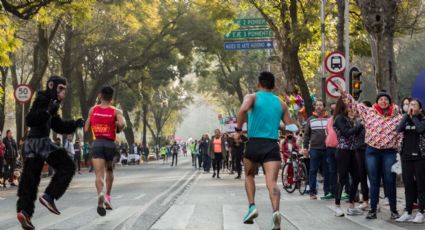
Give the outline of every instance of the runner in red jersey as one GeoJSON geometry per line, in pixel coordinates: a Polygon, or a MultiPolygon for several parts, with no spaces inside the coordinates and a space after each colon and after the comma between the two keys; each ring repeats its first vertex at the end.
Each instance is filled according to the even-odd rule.
{"type": "Polygon", "coordinates": [[[109,86],[106,86],[101,89],[99,96],[101,103],[91,108],[88,115],[88,118],[85,125],[85,131],[87,132],[91,129],[95,139],[91,147],[92,157],[92,163],[94,167],[96,176],[95,183],[98,195],[98,204],[97,211],[100,216],[106,216],[106,209],[112,210],[112,207],[110,195],[113,181],[113,158],[118,153],[115,144],[116,132],[119,132],[125,128],[125,121],[123,117],[122,112],[111,105],[114,92],[113,88],[109,86]],[[103,196],[103,181],[105,178],[105,168],[106,170],[106,194],[103,196]]]}

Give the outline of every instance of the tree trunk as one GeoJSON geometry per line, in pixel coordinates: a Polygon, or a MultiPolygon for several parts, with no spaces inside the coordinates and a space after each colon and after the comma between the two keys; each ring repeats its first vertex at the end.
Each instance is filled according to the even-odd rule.
{"type": "Polygon", "coordinates": [[[374,73],[376,81],[376,85],[378,90],[386,89],[394,97],[394,101],[398,102],[398,89],[397,84],[398,80],[396,74],[396,66],[394,54],[394,42],[395,24],[397,16],[397,7],[400,1],[396,0],[356,0],[362,14],[363,22],[369,34],[374,66],[374,73]]]}
{"type": "Polygon", "coordinates": [[[142,139],[142,145],[145,146],[147,142],[147,135],[148,117],[148,109],[149,109],[148,105],[146,101],[144,101],[142,105],[142,118],[143,122],[142,139]]]}
{"type": "Polygon", "coordinates": [[[48,59],[49,41],[47,29],[43,28],[42,26],[38,25],[38,39],[37,43],[34,48],[33,57],[33,74],[31,79],[29,83],[35,91],[41,88],[42,86],[40,83],[47,69],[48,65],[48,59]]]}
{"type": "Polygon", "coordinates": [[[236,83],[235,81],[235,91],[237,95],[238,99],[240,102],[240,104],[242,104],[244,99],[244,95],[242,89],[240,81],[240,79],[238,79],[236,83]]]}
{"type": "Polygon", "coordinates": [[[397,85],[398,79],[397,79],[393,45],[393,35],[387,34],[378,34],[374,36],[371,35],[370,43],[371,41],[372,54],[374,66],[376,83],[378,90],[386,90],[398,101],[398,89],[397,85]]]}
{"type": "Polygon", "coordinates": [[[123,130],[128,144],[130,145],[128,146],[132,146],[134,142],[134,137],[133,126],[131,120],[131,119],[128,112],[127,111],[123,111],[123,115],[126,121],[127,125],[127,127],[123,130]]]}
{"type": "Polygon", "coordinates": [[[71,119],[73,94],[72,85],[73,79],[72,81],[73,71],[73,62],[72,58],[73,46],[72,47],[73,39],[73,31],[71,26],[66,24],[64,34],[65,39],[64,42],[64,54],[63,59],[61,64],[62,66],[62,73],[64,78],[67,79],[67,97],[65,97],[62,108],[62,117],[65,119],[71,119]]]}
{"type": "Polygon", "coordinates": [[[337,33],[337,51],[344,52],[344,25],[345,19],[344,21],[345,9],[345,1],[343,0],[337,0],[338,19],[336,27],[337,33]]]}
{"type": "Polygon", "coordinates": [[[6,117],[5,108],[6,100],[5,102],[6,96],[6,83],[7,77],[9,70],[9,68],[0,68],[1,76],[1,89],[3,93],[0,98],[0,130],[4,130],[5,118],[6,117]]]}

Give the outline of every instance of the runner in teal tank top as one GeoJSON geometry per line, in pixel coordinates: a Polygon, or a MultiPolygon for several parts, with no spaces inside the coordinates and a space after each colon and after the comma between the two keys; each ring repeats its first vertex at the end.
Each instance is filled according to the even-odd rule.
{"type": "Polygon", "coordinates": [[[261,138],[277,140],[279,135],[278,129],[283,115],[283,111],[281,101],[276,95],[271,92],[260,91],[260,92],[255,93],[255,103],[252,108],[248,115],[248,138],[261,138]]]}
{"type": "Polygon", "coordinates": [[[280,121],[288,125],[294,123],[290,117],[288,111],[288,106],[275,95],[272,92],[275,87],[275,78],[273,74],[269,72],[262,72],[258,78],[258,93],[246,95],[237,117],[236,139],[240,138],[243,123],[247,120],[248,124],[248,140],[244,157],[245,181],[245,187],[249,204],[249,210],[243,220],[244,224],[253,224],[255,218],[259,215],[255,205],[255,168],[256,164],[262,164],[265,173],[267,189],[268,188],[273,210],[272,221],[272,229],[280,229],[281,219],[281,215],[279,211],[280,197],[280,190],[277,184],[277,180],[281,162],[280,149],[279,150],[278,140],[280,121]]]}

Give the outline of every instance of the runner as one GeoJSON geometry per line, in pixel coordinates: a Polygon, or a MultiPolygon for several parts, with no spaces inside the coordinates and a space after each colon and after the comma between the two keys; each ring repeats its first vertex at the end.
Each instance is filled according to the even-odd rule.
{"type": "Polygon", "coordinates": [[[112,210],[111,198],[110,196],[114,177],[113,176],[113,161],[114,157],[117,153],[117,149],[115,144],[116,132],[119,132],[125,128],[125,121],[123,117],[122,112],[111,105],[114,92],[113,88],[109,86],[104,86],[101,90],[99,96],[101,103],[91,108],[88,115],[88,119],[85,125],[85,132],[89,131],[90,125],[93,132],[95,139],[91,147],[92,161],[96,176],[95,184],[98,195],[98,204],[97,211],[100,216],[106,216],[106,210],[104,209],[112,210]],[[105,167],[106,169],[106,196],[103,195],[103,181],[105,177],[105,167]]]}
{"type": "Polygon", "coordinates": [[[180,147],[177,143],[177,141],[174,141],[173,145],[170,147],[172,154],[172,162],[171,166],[174,166],[174,162],[175,162],[175,166],[177,166],[178,156],[178,154],[180,147]]]}
{"type": "Polygon", "coordinates": [[[34,202],[36,198],[41,172],[45,162],[52,166],[55,172],[51,180],[44,193],[39,197],[39,201],[51,212],[57,215],[61,215],[54,202],[59,199],[65,192],[70,183],[75,172],[75,166],[72,159],[68,155],[65,149],[54,144],[49,137],[51,129],[60,134],[72,133],[78,128],[84,126],[84,120],[81,118],[77,120],[63,121],[57,113],[60,107],[60,103],[64,100],[66,89],[66,79],[59,77],[53,76],[48,79],[46,86],[46,90],[38,92],[37,96],[31,107],[29,112],[26,117],[26,124],[30,129],[25,144],[23,153],[25,156],[25,161],[22,175],[18,190],[17,213],[17,217],[23,229],[35,229],[30,219],[34,212],[34,202]]]}
{"type": "Polygon", "coordinates": [[[245,187],[249,204],[249,210],[243,220],[244,224],[253,224],[258,214],[255,204],[255,163],[262,164],[265,171],[266,183],[268,189],[273,210],[272,223],[272,229],[280,229],[281,215],[279,211],[280,197],[280,190],[277,185],[278,175],[281,163],[280,151],[278,143],[280,121],[282,120],[286,124],[294,123],[289,114],[287,105],[276,96],[272,92],[275,87],[275,78],[273,74],[269,72],[262,72],[258,78],[258,91],[254,94],[250,94],[245,96],[243,103],[238,114],[235,139],[240,139],[243,123],[248,119],[248,140],[246,147],[244,162],[246,176],[245,179],[245,187]]]}

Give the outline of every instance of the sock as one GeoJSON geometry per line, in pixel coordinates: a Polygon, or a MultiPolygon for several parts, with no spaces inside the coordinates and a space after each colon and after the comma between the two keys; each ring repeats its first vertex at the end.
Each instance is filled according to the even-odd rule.
{"type": "Polygon", "coordinates": [[[250,207],[255,206],[255,203],[251,203],[250,205],[249,203],[249,208],[252,208],[250,207]]]}

